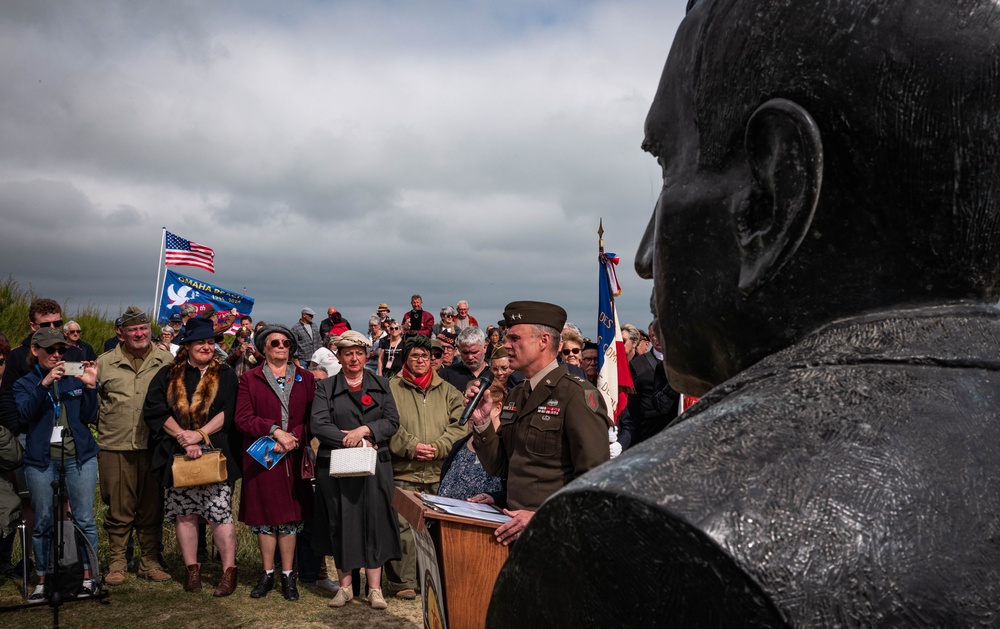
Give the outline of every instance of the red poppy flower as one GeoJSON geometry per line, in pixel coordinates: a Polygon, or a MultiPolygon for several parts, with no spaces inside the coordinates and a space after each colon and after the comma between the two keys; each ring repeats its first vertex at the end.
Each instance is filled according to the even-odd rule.
{"type": "Polygon", "coordinates": [[[370,395],[365,395],[361,397],[361,401],[364,406],[369,406],[373,404],[373,399],[370,395]]]}

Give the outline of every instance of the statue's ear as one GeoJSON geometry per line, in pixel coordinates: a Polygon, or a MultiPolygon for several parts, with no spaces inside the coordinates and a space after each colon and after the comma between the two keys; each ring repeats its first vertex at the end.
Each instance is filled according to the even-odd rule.
{"type": "Polygon", "coordinates": [[[747,295],[774,277],[793,255],[808,232],[819,198],[823,171],[823,152],[819,129],[810,114],[796,103],[783,99],[772,99],[762,105],[753,113],[746,127],[745,148],[753,179],[751,195],[737,208],[734,223],[741,251],[741,270],[738,288],[747,295]]]}

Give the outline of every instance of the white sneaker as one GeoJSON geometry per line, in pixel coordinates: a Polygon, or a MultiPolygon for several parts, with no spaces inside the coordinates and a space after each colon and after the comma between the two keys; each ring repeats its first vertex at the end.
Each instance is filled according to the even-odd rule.
{"type": "Polygon", "coordinates": [[[95,595],[97,591],[97,583],[93,578],[84,579],[81,591],[77,596],[79,598],[84,598],[91,597],[95,595]]]}
{"type": "Polygon", "coordinates": [[[31,604],[44,603],[47,599],[45,592],[44,584],[37,584],[34,590],[28,598],[28,603],[31,604]]]}

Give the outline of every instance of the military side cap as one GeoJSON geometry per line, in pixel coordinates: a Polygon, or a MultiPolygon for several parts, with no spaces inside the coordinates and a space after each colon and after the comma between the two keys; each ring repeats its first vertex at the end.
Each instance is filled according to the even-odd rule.
{"type": "Polygon", "coordinates": [[[129,306],[121,317],[121,326],[128,326],[149,323],[149,319],[145,313],[135,306],[129,306]]]}
{"type": "Polygon", "coordinates": [[[68,344],[64,335],[58,328],[42,327],[33,333],[31,339],[31,344],[43,348],[47,348],[52,347],[58,344],[68,344]]]}
{"type": "Polygon", "coordinates": [[[507,304],[504,310],[504,319],[508,327],[521,324],[527,324],[544,325],[561,331],[565,324],[567,317],[566,311],[558,305],[543,302],[529,301],[518,301],[507,304]]]}

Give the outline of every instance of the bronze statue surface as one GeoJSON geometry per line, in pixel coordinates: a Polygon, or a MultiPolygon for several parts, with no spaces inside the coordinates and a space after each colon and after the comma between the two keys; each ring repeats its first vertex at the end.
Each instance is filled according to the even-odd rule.
{"type": "Polygon", "coordinates": [[[516,546],[498,580],[489,612],[490,626],[871,626],[996,626],[1000,621],[1000,311],[995,309],[1000,283],[1000,8],[989,0],[934,2],[701,0],[692,3],[674,41],[646,126],[645,147],[662,165],[664,186],[637,258],[637,272],[654,280],[654,300],[671,385],[702,400],[663,432],[572,483],[544,504],[516,546]]]}

